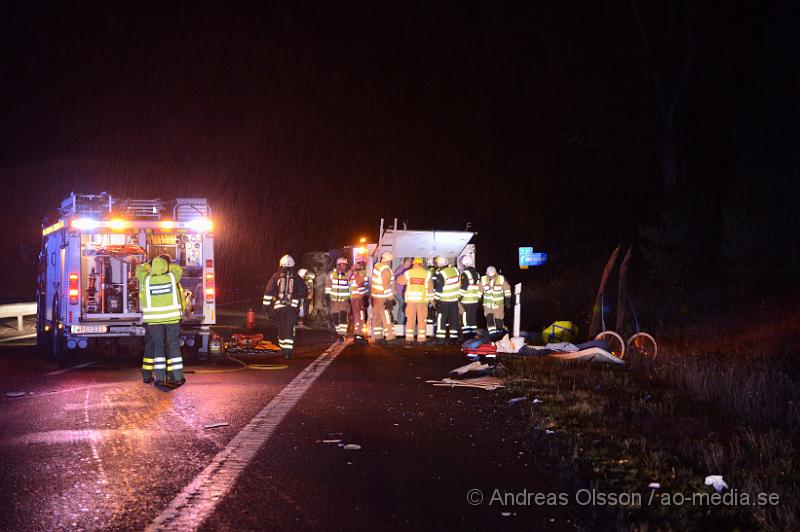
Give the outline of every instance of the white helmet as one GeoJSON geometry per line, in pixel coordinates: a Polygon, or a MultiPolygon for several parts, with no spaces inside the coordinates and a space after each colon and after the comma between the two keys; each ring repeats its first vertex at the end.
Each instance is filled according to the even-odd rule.
{"type": "Polygon", "coordinates": [[[284,255],[284,256],[280,258],[279,265],[281,267],[287,268],[291,268],[295,266],[295,260],[289,255],[284,255]]]}
{"type": "Polygon", "coordinates": [[[389,262],[393,260],[394,256],[392,252],[388,251],[385,251],[381,256],[381,261],[384,262],[389,262]]]}
{"type": "Polygon", "coordinates": [[[462,264],[465,268],[474,266],[474,259],[472,256],[468,255],[462,258],[462,264]]]}
{"type": "Polygon", "coordinates": [[[495,267],[493,266],[489,266],[486,271],[486,275],[490,277],[493,277],[497,275],[497,271],[495,267]]]}
{"type": "Polygon", "coordinates": [[[440,256],[435,258],[435,263],[437,267],[445,267],[449,265],[449,261],[446,257],[440,256]]]}
{"type": "Polygon", "coordinates": [[[336,261],[337,267],[339,264],[343,264],[348,265],[349,263],[347,258],[343,257],[339,257],[336,261]]]}
{"type": "Polygon", "coordinates": [[[304,278],[307,273],[307,269],[306,268],[302,268],[297,271],[297,275],[302,278],[304,278]]]}

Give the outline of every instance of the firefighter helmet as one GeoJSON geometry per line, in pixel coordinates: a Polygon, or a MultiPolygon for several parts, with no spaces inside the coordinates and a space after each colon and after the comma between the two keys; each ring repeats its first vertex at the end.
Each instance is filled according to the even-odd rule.
{"type": "Polygon", "coordinates": [[[474,266],[474,259],[472,256],[468,255],[462,258],[462,264],[465,268],[474,266]]]}
{"type": "Polygon", "coordinates": [[[302,268],[297,271],[297,274],[300,278],[304,278],[306,275],[308,271],[306,268],[302,268]]]}
{"type": "Polygon", "coordinates": [[[420,266],[424,266],[424,260],[420,257],[416,257],[415,259],[414,257],[412,264],[419,264],[420,266]]]}
{"type": "Polygon", "coordinates": [[[435,263],[437,267],[445,267],[449,265],[449,261],[446,257],[440,256],[435,259],[435,263]]]}
{"type": "Polygon", "coordinates": [[[387,251],[381,255],[381,261],[384,262],[391,262],[394,258],[393,252],[387,251]]]}
{"type": "Polygon", "coordinates": [[[295,260],[289,255],[284,255],[280,260],[279,264],[281,268],[282,267],[287,268],[291,268],[295,266],[295,260]]]}
{"type": "Polygon", "coordinates": [[[347,258],[343,257],[339,257],[336,262],[337,265],[342,264],[347,264],[349,263],[347,258]]]}
{"type": "Polygon", "coordinates": [[[486,275],[490,277],[493,277],[497,275],[497,271],[495,267],[493,266],[489,266],[486,271],[486,275]]]}

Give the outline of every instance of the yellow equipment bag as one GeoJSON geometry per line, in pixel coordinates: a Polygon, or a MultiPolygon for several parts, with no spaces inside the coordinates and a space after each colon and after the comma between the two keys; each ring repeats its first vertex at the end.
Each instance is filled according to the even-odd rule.
{"type": "Polygon", "coordinates": [[[578,327],[570,321],[557,321],[546,327],[542,332],[542,336],[545,343],[557,343],[566,342],[573,343],[577,339],[578,327]]]}

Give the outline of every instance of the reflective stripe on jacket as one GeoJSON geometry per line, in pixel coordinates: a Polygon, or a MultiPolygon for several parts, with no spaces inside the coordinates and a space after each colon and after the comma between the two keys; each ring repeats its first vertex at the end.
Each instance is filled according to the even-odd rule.
{"type": "Polygon", "coordinates": [[[331,302],[336,302],[349,301],[350,297],[350,290],[347,272],[340,272],[337,270],[329,273],[327,282],[326,280],[325,294],[330,296],[331,302]]]}
{"type": "Polygon", "coordinates": [[[141,308],[144,322],[154,324],[177,323],[181,322],[182,312],[181,298],[179,291],[179,285],[172,271],[164,274],[147,275],[144,279],[141,308]]]}
{"type": "Polygon", "coordinates": [[[416,303],[430,301],[433,299],[432,276],[429,271],[421,267],[414,267],[405,271],[402,275],[403,283],[405,286],[405,303],[416,303]]]}
{"type": "Polygon", "coordinates": [[[457,269],[452,266],[447,266],[439,270],[437,274],[440,278],[440,282],[437,287],[438,289],[435,294],[435,299],[438,301],[449,302],[458,301],[460,294],[460,276],[457,269]]]}
{"type": "Polygon", "coordinates": [[[481,298],[481,289],[477,272],[473,267],[468,267],[462,272],[460,293],[462,304],[467,304],[478,303],[481,298]]]}
{"type": "Polygon", "coordinates": [[[308,293],[306,285],[301,278],[290,269],[286,268],[274,274],[267,285],[263,299],[264,306],[271,306],[275,309],[283,308],[289,306],[293,308],[298,308],[302,300],[308,293]]]}
{"type": "Polygon", "coordinates": [[[504,298],[511,298],[511,291],[510,286],[505,280],[504,276],[498,274],[493,279],[485,275],[481,277],[481,285],[483,293],[483,305],[492,308],[499,308],[504,305],[504,298]]]}
{"type": "Polygon", "coordinates": [[[353,272],[350,278],[350,294],[351,298],[363,296],[367,294],[366,277],[366,272],[362,269],[358,269],[353,272]]]}
{"type": "Polygon", "coordinates": [[[388,264],[381,262],[376,265],[373,269],[370,290],[371,296],[375,298],[388,298],[394,295],[392,287],[392,273],[391,268],[388,264]]]}

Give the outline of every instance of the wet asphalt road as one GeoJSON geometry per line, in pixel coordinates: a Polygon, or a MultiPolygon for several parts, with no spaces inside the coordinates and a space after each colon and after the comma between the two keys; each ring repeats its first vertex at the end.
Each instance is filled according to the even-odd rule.
{"type": "MultiPolygon", "coordinates": [[[[424,348],[347,346],[291,409],[227,494],[223,494],[203,530],[320,529],[440,529],[444,528],[522,530],[571,528],[566,510],[543,507],[513,508],[487,504],[493,489],[554,491],[535,459],[536,452],[519,428],[524,420],[520,409],[508,404],[506,392],[433,387],[424,380],[441,378],[464,360],[454,348],[424,348]],[[467,491],[480,488],[486,500],[476,507],[467,503],[467,491]],[[361,445],[361,450],[347,450],[326,439],[361,445]]],[[[143,529],[193,480],[248,422],[329,345],[320,335],[300,334],[301,353],[283,370],[187,375],[187,385],[168,394],[141,383],[135,364],[108,360],[54,375],[57,365],[35,354],[33,346],[0,345],[0,530],[143,529]],[[230,426],[204,430],[205,424],[222,421],[230,426]],[[25,391],[26,397],[8,398],[6,392],[25,391]]]]}

